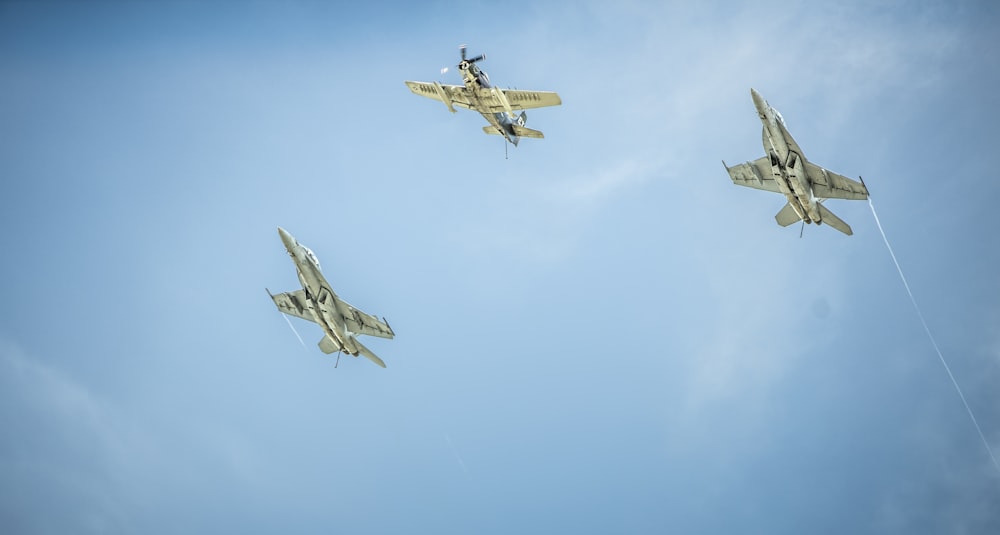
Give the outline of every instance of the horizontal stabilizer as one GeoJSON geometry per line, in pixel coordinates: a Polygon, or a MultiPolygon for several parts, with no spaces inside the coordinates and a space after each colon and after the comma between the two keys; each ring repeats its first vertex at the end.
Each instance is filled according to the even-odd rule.
{"type": "MultiPolygon", "coordinates": [[[[543,139],[545,135],[540,131],[531,129],[514,124],[512,128],[516,136],[530,138],[543,139]]],[[[484,133],[491,135],[503,135],[494,126],[485,126],[483,129],[484,133]]]]}
{"type": "Polygon", "coordinates": [[[386,364],[377,356],[366,347],[354,338],[354,343],[356,346],[359,354],[364,356],[376,364],[383,368],[386,368],[386,364]]]}
{"type": "Polygon", "coordinates": [[[848,235],[852,235],[853,232],[850,226],[827,209],[823,204],[817,203],[817,205],[820,214],[821,222],[826,224],[848,235]]]}
{"type": "Polygon", "coordinates": [[[514,124],[512,128],[517,136],[531,138],[542,139],[545,137],[541,131],[531,129],[520,125],[514,124]]]}
{"type": "MultiPolygon", "coordinates": [[[[352,335],[350,341],[355,347],[358,353],[353,356],[362,355],[381,367],[387,368],[384,362],[356,339],[352,335]]],[[[329,336],[325,336],[318,344],[320,349],[326,354],[330,354],[343,351],[349,354],[351,353],[346,348],[342,348],[338,342],[333,338],[329,336]]]]}
{"type": "Polygon", "coordinates": [[[785,227],[802,220],[796,212],[790,203],[786,203],[784,207],[775,215],[775,219],[780,226],[785,227]]]}
{"type": "Polygon", "coordinates": [[[342,351],[340,344],[334,339],[329,336],[325,336],[318,344],[321,351],[326,354],[330,354],[342,351]]]}

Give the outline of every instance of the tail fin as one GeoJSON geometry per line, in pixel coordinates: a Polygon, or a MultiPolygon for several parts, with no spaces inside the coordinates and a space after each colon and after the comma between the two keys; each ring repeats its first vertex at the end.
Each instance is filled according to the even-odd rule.
{"type": "Polygon", "coordinates": [[[784,207],[774,216],[779,225],[785,227],[802,220],[802,219],[795,211],[790,203],[786,203],[784,207]]]}
{"type": "Polygon", "coordinates": [[[821,203],[817,203],[822,224],[823,222],[847,235],[853,235],[853,232],[850,226],[831,212],[821,203]]]}

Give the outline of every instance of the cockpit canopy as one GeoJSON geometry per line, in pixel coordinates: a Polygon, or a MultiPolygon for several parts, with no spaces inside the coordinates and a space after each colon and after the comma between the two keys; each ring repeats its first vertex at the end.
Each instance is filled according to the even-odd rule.
{"type": "Polygon", "coordinates": [[[782,115],[781,114],[777,109],[771,108],[772,109],[777,120],[780,124],[787,127],[784,120],[782,115]]]}
{"type": "Polygon", "coordinates": [[[311,249],[307,248],[309,247],[302,246],[308,259],[318,268],[316,269],[321,269],[318,259],[311,249]]]}

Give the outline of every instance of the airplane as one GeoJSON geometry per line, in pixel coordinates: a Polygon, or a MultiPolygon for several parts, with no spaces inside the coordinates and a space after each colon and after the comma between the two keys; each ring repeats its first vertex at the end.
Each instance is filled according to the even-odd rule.
{"type": "MultiPolygon", "coordinates": [[[[443,102],[452,113],[456,113],[455,106],[477,111],[489,122],[489,126],[483,127],[485,134],[500,135],[516,147],[521,137],[544,139],[542,132],[525,127],[527,113],[522,111],[520,115],[515,115],[513,110],[521,110],[551,106],[561,105],[561,99],[556,92],[502,89],[491,86],[487,73],[479,68],[476,63],[486,58],[485,53],[470,59],[466,58],[466,45],[460,45],[461,61],[457,66],[464,80],[464,86],[410,81],[405,82],[413,93],[443,102]]],[[[447,67],[440,72],[446,73],[447,67]]]]}
{"type": "Polygon", "coordinates": [[[831,198],[854,200],[868,199],[869,193],[863,179],[859,182],[827,170],[808,161],[799,147],[787,130],[782,115],[769,105],[759,92],[751,88],[753,102],[763,126],[763,145],[767,155],[759,159],[730,167],[723,162],[731,178],[735,184],[783,194],[789,202],[774,216],[779,225],[786,226],[799,221],[806,223],[826,224],[848,235],[854,234],[851,227],[835,215],[822,204],[824,200],[831,198]]]}
{"type": "Polygon", "coordinates": [[[320,264],[314,253],[279,226],[278,232],[287,251],[295,263],[297,274],[303,289],[274,295],[268,292],[280,312],[317,323],[323,329],[324,337],[319,343],[320,349],[326,354],[339,353],[343,352],[356,357],[360,354],[381,367],[387,367],[383,361],[357,340],[356,336],[363,334],[391,339],[395,334],[386,320],[364,313],[341,299],[334,293],[321,271],[320,264]]]}

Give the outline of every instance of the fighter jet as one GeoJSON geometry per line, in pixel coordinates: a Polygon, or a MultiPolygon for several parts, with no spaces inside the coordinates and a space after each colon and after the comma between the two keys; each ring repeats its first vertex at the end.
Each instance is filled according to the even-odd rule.
{"type": "MultiPolygon", "coordinates": [[[[461,61],[457,66],[464,80],[464,86],[442,84],[437,82],[423,82],[405,81],[406,85],[416,94],[443,102],[452,113],[456,113],[455,106],[477,111],[490,123],[483,129],[486,134],[501,135],[516,147],[521,137],[536,138],[544,138],[543,132],[525,128],[526,114],[523,110],[520,115],[515,115],[513,110],[520,110],[560,105],[562,101],[556,92],[501,89],[491,86],[487,73],[475,65],[486,58],[485,53],[470,59],[466,58],[466,45],[460,45],[461,61]]],[[[448,70],[443,68],[442,75],[448,70]]]]}
{"type": "Polygon", "coordinates": [[[861,200],[868,199],[868,191],[863,181],[859,182],[827,170],[807,161],[802,151],[787,130],[782,115],[769,105],[755,89],[751,88],[752,98],[763,127],[763,143],[766,157],[730,167],[723,163],[735,184],[780,193],[789,201],[774,217],[780,226],[787,226],[800,220],[806,223],[826,224],[848,235],[853,235],[851,227],[827,209],[821,202],[830,198],[861,200]]]}
{"type": "Polygon", "coordinates": [[[323,329],[325,336],[319,343],[320,349],[327,354],[343,352],[356,357],[360,354],[382,367],[387,367],[383,361],[357,340],[356,335],[366,334],[383,338],[394,338],[394,332],[385,320],[362,312],[339,298],[333,291],[321,271],[320,264],[314,253],[279,226],[278,232],[288,253],[292,257],[303,289],[274,295],[268,293],[281,312],[317,323],[323,329]]]}

